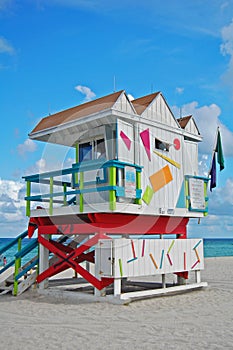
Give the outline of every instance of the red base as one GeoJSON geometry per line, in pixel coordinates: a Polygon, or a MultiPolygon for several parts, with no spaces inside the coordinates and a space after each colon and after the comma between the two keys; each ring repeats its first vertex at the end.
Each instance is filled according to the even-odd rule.
{"type": "Polygon", "coordinates": [[[189,219],[180,217],[159,216],[139,215],[131,214],[93,213],[86,215],[80,215],[49,217],[38,217],[30,218],[28,232],[29,237],[31,238],[36,228],[39,228],[39,233],[48,234],[76,234],[107,233],[108,235],[115,234],[120,234],[124,235],[133,234],[138,235],[170,234],[183,235],[186,239],[186,229],[189,219]]]}
{"type": "MultiPolygon", "coordinates": [[[[94,253],[83,253],[88,249],[93,246],[102,238],[110,238],[105,235],[117,235],[115,234],[127,235],[131,234],[138,235],[176,234],[178,238],[186,238],[186,229],[189,219],[180,217],[159,216],[137,215],[132,214],[92,213],[91,214],[51,217],[38,217],[30,218],[28,229],[28,235],[30,238],[38,227],[38,241],[49,250],[57,256],[59,260],[45,271],[40,274],[37,278],[38,283],[58,273],[71,267],[78,273],[95,287],[100,290],[113,282],[114,278],[103,278],[99,280],[82,267],[80,263],[84,261],[94,262],[94,253]],[[93,234],[95,235],[84,244],[75,249],[63,245],[55,241],[46,239],[41,235],[47,235],[57,234],[61,234],[68,235],[93,234]]],[[[188,279],[188,272],[182,272],[177,275],[188,279]]]]}

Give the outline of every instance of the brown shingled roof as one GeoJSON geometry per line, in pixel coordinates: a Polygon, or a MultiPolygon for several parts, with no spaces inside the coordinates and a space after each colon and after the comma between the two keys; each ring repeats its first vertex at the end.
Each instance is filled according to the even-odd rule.
{"type": "Polygon", "coordinates": [[[183,118],[178,118],[177,120],[181,128],[184,129],[188,123],[189,121],[192,117],[192,115],[188,115],[190,116],[181,117],[183,118]]]}
{"type": "Polygon", "coordinates": [[[123,92],[123,90],[111,94],[83,104],[65,110],[46,117],[41,120],[32,131],[31,134],[40,131],[66,123],[83,117],[89,115],[111,108],[123,92]]]}
{"type": "Polygon", "coordinates": [[[133,105],[137,113],[137,114],[141,115],[144,111],[150,104],[159,93],[160,92],[156,92],[146,96],[133,100],[131,102],[133,105]]]}

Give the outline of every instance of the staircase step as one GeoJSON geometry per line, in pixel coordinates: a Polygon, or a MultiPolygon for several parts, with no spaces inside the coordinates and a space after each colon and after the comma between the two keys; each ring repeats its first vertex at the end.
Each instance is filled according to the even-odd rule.
{"type": "Polygon", "coordinates": [[[0,287],[0,295],[2,295],[12,292],[13,288],[13,285],[12,285],[8,287],[0,287]]]}

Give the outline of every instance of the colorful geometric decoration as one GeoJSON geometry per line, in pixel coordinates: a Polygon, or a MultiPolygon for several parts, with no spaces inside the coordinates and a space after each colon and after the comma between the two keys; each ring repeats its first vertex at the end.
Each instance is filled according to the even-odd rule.
{"type": "Polygon", "coordinates": [[[127,261],[127,263],[133,262],[133,261],[137,260],[135,249],[134,242],[135,241],[131,240],[131,246],[132,250],[133,258],[127,261]]]}
{"type": "Polygon", "coordinates": [[[122,263],[122,259],[119,258],[118,260],[119,264],[119,268],[121,277],[123,277],[123,272],[122,263]]]}
{"type": "Polygon", "coordinates": [[[184,208],[186,207],[186,203],[185,200],[186,196],[184,183],[183,181],[180,191],[179,196],[177,200],[176,206],[174,207],[179,208],[184,208]]]}
{"type": "Polygon", "coordinates": [[[172,249],[175,242],[175,240],[172,240],[172,242],[169,247],[167,253],[169,254],[171,250],[172,249]]]}
{"type": "Polygon", "coordinates": [[[126,134],[122,131],[121,130],[120,135],[128,150],[130,150],[131,146],[131,142],[132,142],[126,134]]]}
{"type": "Polygon", "coordinates": [[[149,128],[145,130],[141,132],[140,131],[140,136],[146,151],[148,157],[151,162],[150,142],[150,139],[149,128]]]}
{"type": "Polygon", "coordinates": [[[142,246],[142,252],[141,256],[144,257],[145,251],[145,239],[143,239],[142,246]]]}
{"type": "Polygon", "coordinates": [[[156,269],[158,269],[158,266],[154,258],[152,253],[149,254],[149,255],[156,269]]]}
{"type": "Polygon", "coordinates": [[[150,176],[150,181],[152,185],[152,187],[155,193],[157,191],[166,185],[173,180],[173,178],[170,169],[168,165],[166,165],[166,166],[157,172],[150,176]]]}
{"type": "Polygon", "coordinates": [[[148,206],[150,203],[154,193],[153,189],[149,186],[147,186],[142,198],[142,199],[148,206]]]}
{"type": "Polygon", "coordinates": [[[163,262],[164,254],[164,250],[163,248],[161,255],[160,265],[160,269],[162,269],[163,262]]]}
{"type": "Polygon", "coordinates": [[[186,252],[184,252],[184,271],[186,271],[186,252]]]}
{"type": "Polygon", "coordinates": [[[178,150],[180,149],[180,140],[176,138],[175,140],[174,138],[173,144],[175,149],[178,150]]]}
{"type": "Polygon", "coordinates": [[[167,161],[171,164],[180,169],[180,167],[181,167],[179,163],[166,156],[161,153],[157,151],[154,151],[154,153],[163,159],[167,161]]]}
{"type": "Polygon", "coordinates": [[[170,264],[172,267],[173,264],[170,256],[168,252],[167,255],[167,257],[170,264]]]}

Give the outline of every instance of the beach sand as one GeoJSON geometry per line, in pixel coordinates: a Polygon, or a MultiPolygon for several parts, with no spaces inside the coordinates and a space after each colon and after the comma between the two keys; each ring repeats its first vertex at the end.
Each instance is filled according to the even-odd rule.
{"type": "Polygon", "coordinates": [[[57,301],[43,295],[38,295],[35,288],[16,298],[10,295],[0,296],[0,348],[5,350],[16,349],[71,349],[128,349],[233,349],[233,257],[205,258],[205,269],[202,273],[202,281],[208,282],[208,287],[203,289],[176,295],[159,297],[137,301],[125,306],[106,303],[88,303],[79,299],[78,303],[57,301]]]}

